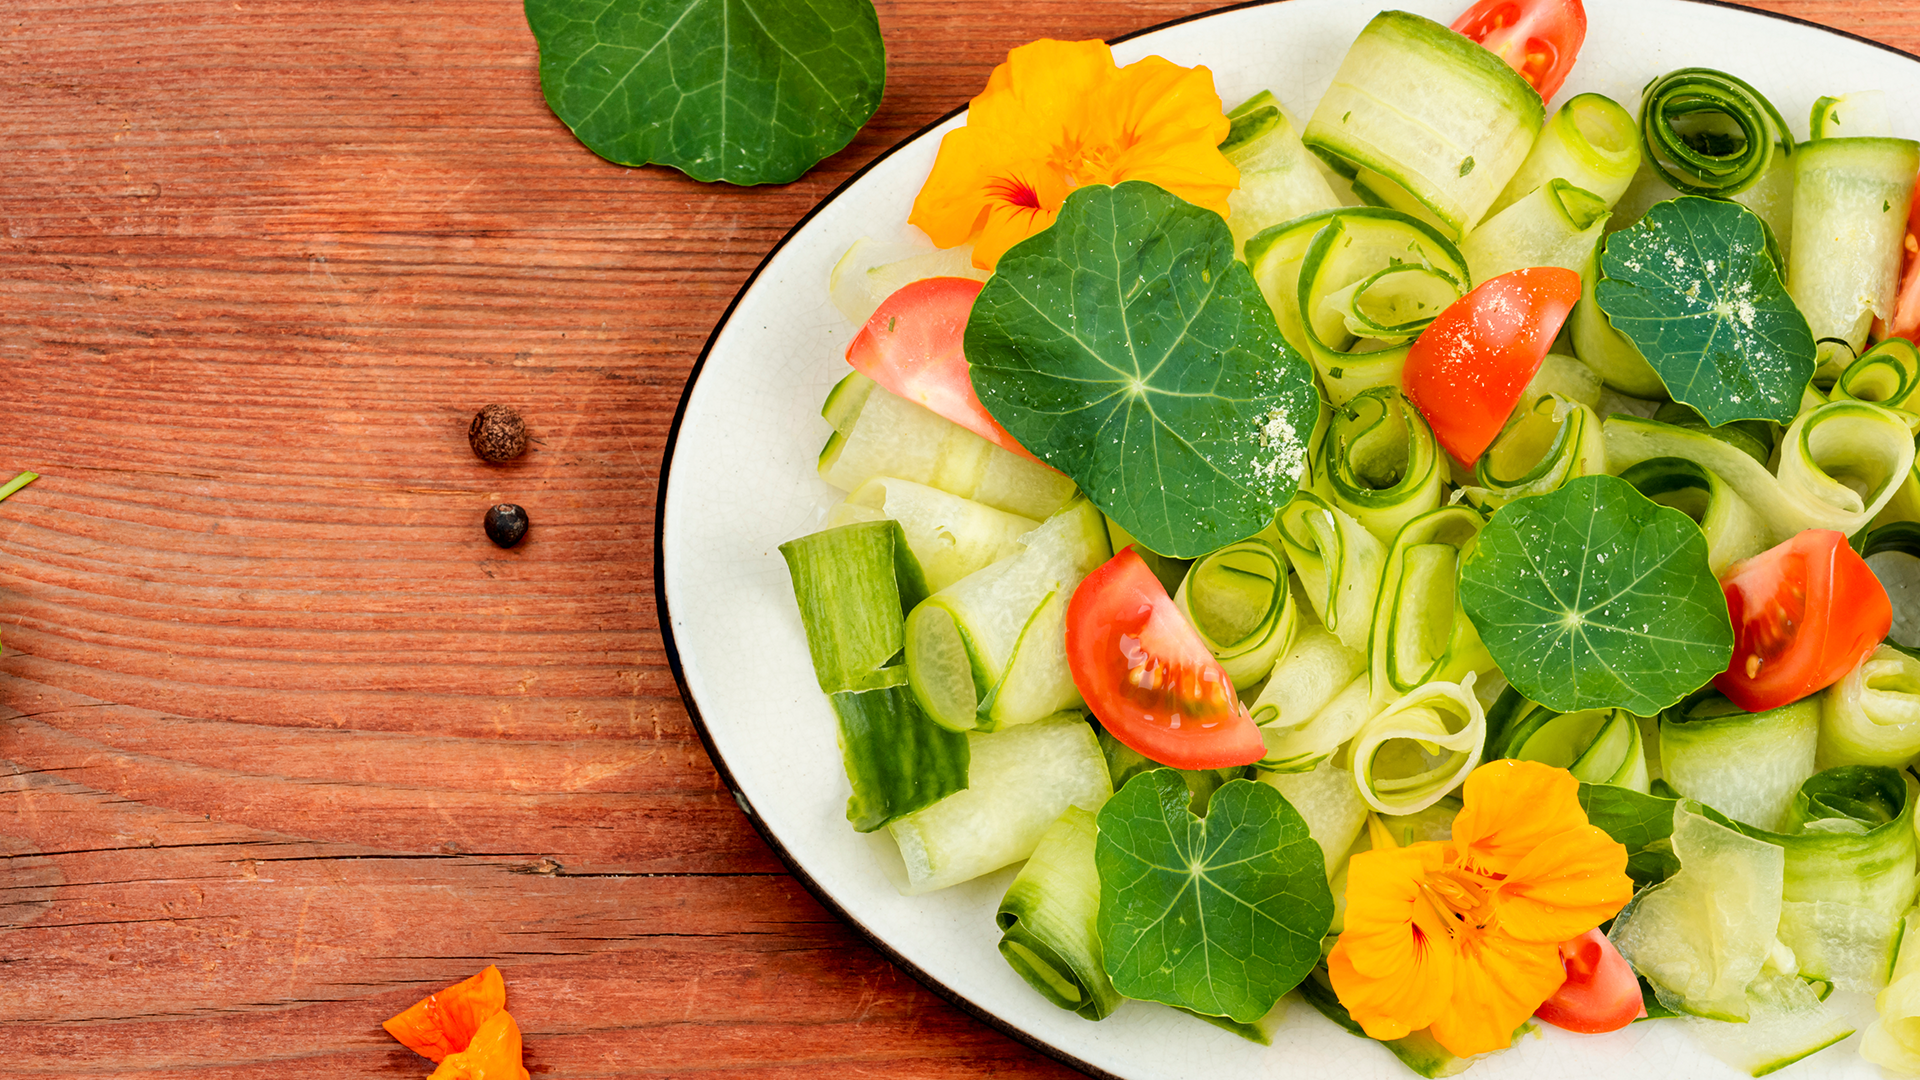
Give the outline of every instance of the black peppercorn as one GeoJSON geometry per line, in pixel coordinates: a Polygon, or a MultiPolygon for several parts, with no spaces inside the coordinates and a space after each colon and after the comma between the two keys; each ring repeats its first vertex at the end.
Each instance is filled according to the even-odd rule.
{"type": "Polygon", "coordinates": [[[528,440],[524,422],[515,410],[505,405],[488,404],[476,413],[469,426],[469,441],[474,454],[483,460],[496,463],[508,461],[518,457],[526,450],[528,440]]]}
{"type": "Polygon", "coordinates": [[[484,519],[484,530],[493,543],[502,548],[510,548],[518,544],[525,536],[530,523],[526,511],[516,504],[498,504],[488,509],[484,519]]]}

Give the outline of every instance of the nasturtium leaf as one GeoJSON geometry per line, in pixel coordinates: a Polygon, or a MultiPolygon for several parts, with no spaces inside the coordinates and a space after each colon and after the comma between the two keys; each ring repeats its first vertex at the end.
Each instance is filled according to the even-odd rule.
{"type": "Polygon", "coordinates": [[[1726,669],[1732,654],[1733,637],[1725,596],[1708,566],[1706,541],[1698,526],[1678,510],[1660,506],[1617,477],[1598,475],[1576,478],[1555,492],[1516,500],[1495,513],[1460,566],[1459,594],[1464,608],[1501,671],[1522,695],[1559,712],[1618,707],[1646,717],[1676,702],[1726,669]]]}
{"type": "Polygon", "coordinates": [[[1095,857],[1101,885],[1098,924],[1106,969],[1119,993],[1250,1024],[1262,1017],[1320,961],[1319,942],[1331,924],[1333,910],[1323,854],[1297,811],[1272,786],[1247,780],[1233,780],[1213,793],[1204,819],[1190,812],[1191,793],[1177,771],[1158,769],[1138,775],[1100,809],[1095,857]]]}
{"type": "Polygon", "coordinates": [[[847,144],[880,105],[885,75],[885,54],[873,0],[525,0],[525,13],[539,47],[541,88],[552,110],[592,152],[623,165],[665,164],[698,180],[750,184],[790,182],[847,144]]]}
{"type": "Polygon", "coordinates": [[[1297,488],[1319,405],[1310,366],[1287,343],[1221,217],[1143,181],[1084,187],[1069,195],[1054,225],[1008,250],[976,301],[965,332],[965,349],[977,395],[993,417],[1030,451],[1074,480],[1095,504],[1146,547],[1165,556],[1194,558],[1260,531],[1297,488]]]}
{"type": "Polygon", "coordinates": [[[1653,206],[1640,221],[1608,238],[1594,297],[1617,331],[1629,338],[1654,368],[1674,399],[1697,410],[1712,426],[1745,419],[1769,419],[1785,424],[1793,421],[1816,365],[1816,345],[1808,322],[1786,290],[1763,221],[1740,203],[1685,195],[1653,206]]]}

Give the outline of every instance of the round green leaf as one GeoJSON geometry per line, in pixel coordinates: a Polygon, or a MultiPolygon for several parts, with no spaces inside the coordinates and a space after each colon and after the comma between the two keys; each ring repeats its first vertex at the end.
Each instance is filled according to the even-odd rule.
{"type": "Polygon", "coordinates": [[[1619,478],[1602,475],[1577,478],[1555,492],[1519,499],[1496,512],[1461,565],[1459,591],[1463,606],[1502,672],[1522,695],[1559,712],[1619,707],[1643,717],[1672,705],[1726,669],[1732,655],[1733,637],[1725,595],[1708,567],[1706,541],[1698,526],[1678,510],[1657,505],[1619,478]]]}
{"type": "Polygon", "coordinates": [[[1786,425],[1797,415],[1803,393],[1815,370],[1816,344],[1807,320],[1789,295],[1776,263],[1764,222],[1744,206],[1723,200],[1686,196],[1657,204],[1637,223],[1609,237],[1602,260],[1603,278],[1595,285],[1595,298],[1614,326],[1642,352],[1675,399],[1695,409],[1713,426],[1744,419],[1771,419],[1786,425]]]}
{"type": "Polygon", "coordinates": [[[787,183],[845,146],[878,108],[885,80],[885,56],[873,0],[525,0],[525,14],[539,46],[541,87],[552,110],[592,152],[622,165],[665,164],[699,180],[740,184],[787,183]]]}
{"type": "Polygon", "coordinates": [[[1300,816],[1272,786],[1247,780],[1231,781],[1213,793],[1204,820],[1190,812],[1191,792],[1175,770],[1157,769],[1138,775],[1100,809],[1095,857],[1101,885],[1098,924],[1106,969],[1120,994],[1248,1023],[1260,1019],[1315,966],[1333,911],[1323,855],[1300,816]]]}
{"type": "Polygon", "coordinates": [[[971,311],[964,342],[974,387],[984,406],[1024,447],[1074,480],[1093,502],[1150,550],[1174,557],[1195,558],[1260,531],[1297,488],[1319,404],[1311,369],[1286,341],[1219,215],[1135,180],[1115,187],[1087,186],[1070,195],[1052,227],[1016,245],[1002,257],[971,311]]]}

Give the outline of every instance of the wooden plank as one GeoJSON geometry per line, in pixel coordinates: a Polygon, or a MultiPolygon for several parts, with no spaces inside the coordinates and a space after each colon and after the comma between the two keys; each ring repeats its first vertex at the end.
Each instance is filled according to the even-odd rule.
{"type": "MultiPolygon", "coordinates": [[[[87,1075],[228,1080],[288,1074],[426,1076],[426,1063],[388,1040],[377,1023],[421,995],[498,960],[537,1076],[888,1077],[1070,1076],[1070,1071],[947,1005],[883,959],[789,878],[718,781],[672,684],[652,599],[653,505],[671,415],[698,350],[749,272],[796,221],[863,163],[973,95],[1009,48],[1033,37],[1110,37],[1211,7],[1195,0],[880,0],[891,65],[882,109],[848,149],[789,187],[737,190],[604,163],[581,148],[546,108],[520,4],[483,0],[12,0],[0,23],[0,469],[34,467],[45,475],[0,514],[0,1078],[87,1075]],[[473,410],[495,400],[521,409],[535,438],[529,454],[506,467],[476,462],[463,436],[473,410]],[[517,550],[494,549],[478,529],[485,507],[507,499],[528,507],[534,530],[517,550]]],[[[1761,6],[1912,49],[1920,46],[1920,0],[1776,0],[1761,6]]]]}

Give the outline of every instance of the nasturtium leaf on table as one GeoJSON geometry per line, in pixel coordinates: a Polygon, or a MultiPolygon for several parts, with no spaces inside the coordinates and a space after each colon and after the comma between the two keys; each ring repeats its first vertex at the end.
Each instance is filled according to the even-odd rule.
{"type": "Polygon", "coordinates": [[[1745,419],[1769,419],[1785,424],[1793,421],[1816,365],[1816,345],[1808,322],[1788,293],[1762,220],[1740,203],[1685,195],[1653,206],[1641,221],[1609,237],[1601,262],[1603,276],[1595,286],[1595,298],[1613,325],[1641,351],[1676,400],[1696,409],[1712,426],[1745,419]]]}
{"type": "Polygon", "coordinates": [[[740,184],[787,183],[846,145],[880,105],[885,76],[885,54],[873,0],[525,0],[525,13],[539,47],[541,88],[552,110],[592,152],[623,165],[664,164],[699,180],[740,184]]]}
{"type": "Polygon", "coordinates": [[[1205,819],[1190,812],[1191,793],[1177,772],[1158,768],[1135,777],[1100,809],[1095,857],[1101,885],[1098,924],[1107,972],[1120,994],[1248,1023],[1259,1020],[1320,961],[1319,942],[1331,924],[1333,909],[1322,852],[1301,817],[1272,786],[1245,780],[1231,781],[1213,793],[1205,819]]]}
{"type": "Polygon", "coordinates": [[[975,302],[964,337],[975,393],[995,419],[1032,453],[1069,476],[1098,507],[1153,552],[1184,559],[1199,556],[1258,532],[1296,491],[1319,404],[1310,366],[1287,343],[1221,217],[1143,181],[1084,187],[1069,195],[1054,225],[1009,249],[975,302]]]}
{"type": "Polygon", "coordinates": [[[1466,612],[1499,668],[1522,695],[1559,712],[1618,707],[1646,717],[1674,704],[1728,667],[1734,641],[1724,593],[1708,566],[1706,541],[1698,526],[1678,510],[1658,505],[1615,476],[1577,477],[1555,492],[1520,499],[1496,511],[1460,568],[1459,595],[1466,612]]]}

